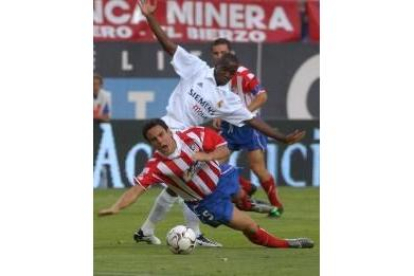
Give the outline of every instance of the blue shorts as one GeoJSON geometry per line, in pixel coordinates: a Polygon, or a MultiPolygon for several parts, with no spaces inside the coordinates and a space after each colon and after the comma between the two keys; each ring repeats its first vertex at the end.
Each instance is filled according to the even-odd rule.
{"type": "Polygon", "coordinates": [[[202,222],[211,226],[216,227],[222,224],[228,224],[232,218],[234,206],[232,202],[232,197],[236,195],[240,189],[239,184],[239,174],[237,169],[227,164],[220,165],[222,172],[216,190],[211,194],[207,196],[203,199],[195,203],[191,202],[186,202],[187,206],[195,213],[202,222]]]}
{"type": "Polygon", "coordinates": [[[259,149],[265,151],[267,147],[267,137],[263,134],[257,130],[253,128],[248,125],[244,125],[243,127],[239,127],[235,126],[223,121],[221,127],[221,135],[225,138],[228,143],[228,146],[231,151],[235,151],[243,149],[244,150],[251,151],[259,149]]]}

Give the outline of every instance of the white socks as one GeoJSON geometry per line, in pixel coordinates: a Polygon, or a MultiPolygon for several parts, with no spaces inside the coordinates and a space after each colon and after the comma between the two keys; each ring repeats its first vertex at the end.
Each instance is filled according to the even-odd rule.
{"type": "Polygon", "coordinates": [[[184,203],[183,204],[183,214],[186,219],[187,223],[187,227],[191,228],[195,233],[197,238],[201,233],[199,227],[200,221],[195,213],[184,203]]]}
{"type": "MultiPolygon", "coordinates": [[[[164,189],[159,195],[156,199],[152,208],[145,222],[141,227],[142,232],[145,236],[154,235],[154,232],[156,224],[165,218],[166,215],[170,210],[173,204],[177,201],[178,197],[172,196],[164,189]]],[[[201,234],[199,226],[200,222],[198,218],[194,212],[183,202],[182,204],[183,208],[183,214],[187,222],[187,227],[192,228],[198,237],[201,234]]]]}
{"type": "Polygon", "coordinates": [[[152,208],[149,215],[144,223],[141,228],[143,232],[144,235],[154,235],[154,230],[157,223],[165,218],[166,214],[171,208],[178,198],[179,197],[169,195],[166,190],[167,189],[163,189],[163,190],[156,199],[152,208]]]}

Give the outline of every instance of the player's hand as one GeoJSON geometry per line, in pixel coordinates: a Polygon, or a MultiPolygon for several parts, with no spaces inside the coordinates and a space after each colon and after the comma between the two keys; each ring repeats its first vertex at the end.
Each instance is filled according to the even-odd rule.
{"type": "Polygon", "coordinates": [[[295,131],[287,135],[285,139],[285,143],[289,145],[298,142],[303,139],[306,133],[306,131],[302,131],[296,130],[295,131]]]}
{"type": "Polygon", "coordinates": [[[212,156],[210,154],[203,152],[196,152],[192,157],[193,160],[196,161],[210,161],[212,160],[212,156]]]}
{"type": "Polygon", "coordinates": [[[213,120],[212,125],[215,129],[220,130],[222,121],[220,118],[216,118],[214,119],[213,120]]]}
{"type": "Polygon", "coordinates": [[[99,211],[98,216],[105,216],[117,214],[120,211],[113,208],[109,208],[107,209],[103,209],[99,211]]]}
{"type": "Polygon", "coordinates": [[[157,8],[157,0],[137,0],[138,4],[140,7],[143,14],[144,15],[146,16],[151,15],[154,13],[157,8]],[[152,3],[153,1],[153,5],[152,3]]]}

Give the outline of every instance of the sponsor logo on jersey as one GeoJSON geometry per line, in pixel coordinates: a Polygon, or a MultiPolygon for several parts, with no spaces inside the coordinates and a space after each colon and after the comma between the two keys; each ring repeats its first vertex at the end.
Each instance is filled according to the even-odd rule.
{"type": "Polygon", "coordinates": [[[201,107],[208,113],[212,116],[216,113],[216,109],[211,106],[202,96],[195,91],[196,90],[191,89],[188,93],[191,97],[195,99],[195,100],[199,105],[201,107]]]}

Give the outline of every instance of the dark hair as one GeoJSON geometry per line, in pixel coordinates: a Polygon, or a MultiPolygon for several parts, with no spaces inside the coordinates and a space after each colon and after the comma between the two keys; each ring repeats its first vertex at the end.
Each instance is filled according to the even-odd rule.
{"type": "Polygon", "coordinates": [[[232,50],[231,43],[230,41],[224,38],[219,38],[215,40],[214,40],[211,45],[211,51],[214,46],[225,44],[225,46],[226,44],[230,52],[232,50]]]}
{"type": "Polygon", "coordinates": [[[103,79],[101,75],[95,73],[93,77],[94,79],[98,79],[99,80],[101,85],[103,84],[103,79]]]}
{"type": "Polygon", "coordinates": [[[160,126],[166,130],[168,130],[169,129],[166,123],[161,119],[157,118],[158,119],[154,119],[147,121],[143,127],[142,132],[142,134],[147,141],[148,141],[147,134],[148,131],[152,128],[156,126],[160,126]]]}
{"type": "Polygon", "coordinates": [[[234,74],[237,70],[239,66],[239,62],[236,56],[237,55],[235,55],[231,53],[225,53],[217,62],[216,66],[219,66],[226,71],[230,72],[234,74]]]}

